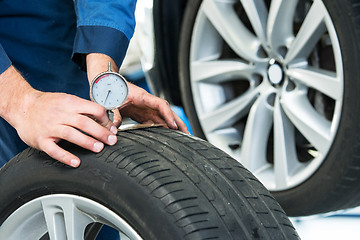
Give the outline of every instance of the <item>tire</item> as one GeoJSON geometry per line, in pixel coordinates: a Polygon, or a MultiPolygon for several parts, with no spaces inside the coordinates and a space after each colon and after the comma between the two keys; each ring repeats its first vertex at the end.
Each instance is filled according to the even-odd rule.
{"type": "MultiPolygon", "coordinates": [[[[279,205],[264,187],[244,168],[237,162],[221,151],[206,142],[190,136],[163,128],[149,129],[118,132],[118,143],[114,146],[108,146],[100,154],[95,154],[65,142],[63,147],[80,157],[82,161],[80,168],[73,169],[51,159],[45,154],[33,149],[27,149],[13,159],[0,170],[0,187],[2,191],[0,198],[0,235],[6,239],[40,239],[51,228],[61,229],[61,222],[64,229],[68,230],[68,239],[81,239],[88,223],[97,222],[108,225],[122,232],[131,239],[293,239],[298,239],[297,233],[279,205]],[[58,219],[46,226],[45,219],[58,219]],[[75,221],[69,220],[74,211],[75,221]]],[[[65,233],[59,229],[57,237],[65,233]]]]}
{"type": "Polygon", "coordinates": [[[262,6],[261,1],[239,1],[195,0],[189,2],[184,16],[179,47],[179,72],[183,104],[193,130],[196,135],[207,140],[239,161],[256,176],[275,197],[289,216],[303,216],[359,206],[360,202],[359,117],[360,99],[358,95],[360,84],[358,65],[360,58],[359,6],[357,1],[348,0],[344,1],[335,0],[267,1],[262,6]],[[252,23],[257,20],[266,22],[269,9],[275,9],[275,3],[279,3],[279,15],[284,19],[273,17],[268,26],[274,26],[271,32],[279,33],[262,37],[252,23]],[[301,40],[299,36],[305,36],[302,26],[307,30],[317,25],[317,16],[322,16],[320,27],[301,40]],[[235,36],[248,36],[256,46],[244,43],[244,37],[240,38],[226,36],[229,32],[235,36]],[[258,17],[247,13],[255,9],[263,13],[258,17]],[[296,46],[306,39],[306,43],[297,53],[296,46]],[[239,27],[237,32],[233,31],[239,22],[243,24],[243,28],[239,27]],[[325,89],[331,85],[330,80],[335,84],[333,90],[325,89]],[[278,76],[272,72],[276,67],[279,72],[278,76]],[[304,24],[306,16],[309,24],[304,24]],[[328,80],[318,83],[329,76],[328,80]],[[276,30],[277,25],[283,26],[276,30]]]}

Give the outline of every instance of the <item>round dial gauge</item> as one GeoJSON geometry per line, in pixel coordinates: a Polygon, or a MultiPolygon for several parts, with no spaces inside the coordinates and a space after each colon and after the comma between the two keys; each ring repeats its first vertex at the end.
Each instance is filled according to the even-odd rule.
{"type": "Polygon", "coordinates": [[[106,110],[111,110],[115,109],[119,107],[126,101],[128,94],[128,86],[126,81],[124,77],[117,73],[111,71],[111,67],[109,62],[109,70],[100,74],[94,78],[90,87],[90,96],[93,101],[103,106],[106,110]]]}

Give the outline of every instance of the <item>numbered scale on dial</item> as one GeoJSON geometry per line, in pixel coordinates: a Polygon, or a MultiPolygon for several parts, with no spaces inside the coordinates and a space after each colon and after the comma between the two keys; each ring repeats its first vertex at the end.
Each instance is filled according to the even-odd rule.
{"type": "Polygon", "coordinates": [[[102,73],[95,77],[91,84],[90,89],[90,94],[91,100],[103,106],[108,112],[110,118],[112,118],[112,110],[118,108],[126,101],[128,94],[128,87],[127,82],[123,76],[115,72],[111,71],[111,65],[109,61],[109,67],[107,71],[102,73]]]}

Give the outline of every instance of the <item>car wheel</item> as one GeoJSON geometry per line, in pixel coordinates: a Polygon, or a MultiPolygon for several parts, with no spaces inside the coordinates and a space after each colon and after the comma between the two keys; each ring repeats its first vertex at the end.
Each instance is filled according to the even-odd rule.
{"type": "Polygon", "coordinates": [[[123,239],[255,239],[299,239],[295,230],[278,203],[253,175],[225,153],[200,139],[164,128],[148,129],[119,132],[117,145],[107,146],[101,153],[96,154],[67,143],[61,146],[79,156],[82,162],[79,168],[74,169],[55,161],[43,153],[33,149],[26,150],[6,164],[0,171],[0,235],[2,239],[12,240],[25,239],[95,239],[100,225],[104,224],[118,231],[123,239]]]}
{"type": "Polygon", "coordinates": [[[179,49],[179,66],[182,97],[184,106],[195,134],[210,141],[239,161],[253,173],[274,195],[289,215],[297,216],[326,212],[359,205],[360,168],[359,155],[359,91],[360,87],[359,66],[360,58],[359,7],[356,1],[318,0],[278,1],[193,0],[189,1],[184,17],[179,49]]]}

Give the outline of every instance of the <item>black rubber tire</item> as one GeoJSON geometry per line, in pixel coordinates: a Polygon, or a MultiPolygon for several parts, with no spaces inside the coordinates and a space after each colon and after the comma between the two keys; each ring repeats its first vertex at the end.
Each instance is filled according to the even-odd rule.
{"type": "Polygon", "coordinates": [[[124,218],[145,239],[291,239],[299,239],[296,231],[278,203],[253,175],[225,153],[206,142],[185,134],[163,128],[151,128],[153,129],[135,130],[118,133],[118,143],[114,146],[108,146],[101,153],[96,154],[67,143],[62,146],[81,158],[82,162],[79,168],[73,169],[53,160],[43,153],[33,149],[27,149],[13,159],[0,170],[0,223],[4,222],[11,213],[30,200],[50,194],[64,193],[82,196],[93,200],[107,207],[124,218]]]}
{"type": "MultiPolygon", "coordinates": [[[[344,76],[344,87],[343,110],[337,134],[330,150],[324,162],[314,174],[303,183],[291,189],[277,192],[271,192],[289,216],[302,216],[328,212],[343,209],[355,207],[360,205],[360,126],[359,122],[360,116],[359,112],[360,100],[359,96],[360,82],[359,66],[360,58],[360,8],[359,1],[353,0],[323,0],[333,21],[338,36],[343,58],[344,76]]],[[[205,136],[201,128],[194,105],[190,81],[189,62],[189,54],[191,42],[191,37],[196,16],[202,0],[194,0],[188,2],[187,10],[184,17],[180,41],[179,54],[179,68],[180,80],[183,104],[193,130],[196,135],[205,139],[205,136]]]]}

